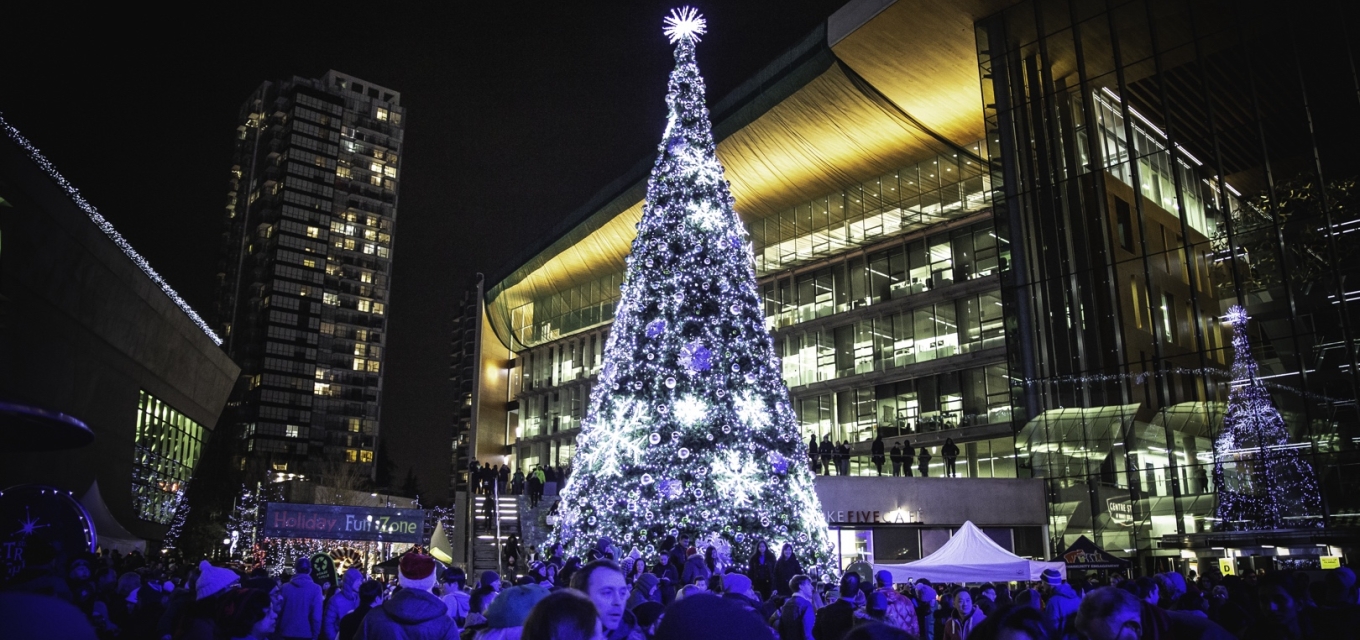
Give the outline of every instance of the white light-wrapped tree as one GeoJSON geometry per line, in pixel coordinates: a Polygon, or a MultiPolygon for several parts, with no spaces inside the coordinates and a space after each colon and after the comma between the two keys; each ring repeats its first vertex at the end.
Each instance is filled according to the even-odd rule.
{"type": "Polygon", "coordinates": [[[1321,526],[1321,497],[1312,467],[1305,457],[1309,449],[1306,445],[1290,444],[1287,426],[1258,375],[1257,363],[1251,354],[1247,328],[1248,317],[1243,306],[1232,306],[1225,320],[1233,327],[1233,376],[1223,425],[1215,444],[1215,474],[1218,501],[1216,513],[1220,528],[1230,530],[1265,530],[1321,526]]]}
{"type": "Polygon", "coordinates": [[[688,7],[671,13],[665,32],[676,46],[667,99],[669,117],[649,183],[641,222],[627,264],[621,298],[574,457],[572,473],[562,495],[559,524],[553,536],[579,557],[602,536],[609,537],[622,551],[658,552],[663,538],[683,532],[698,537],[716,535],[730,542],[733,555],[744,560],[758,540],[792,544],[805,567],[832,570],[832,545],[791,407],[757,293],[752,248],[716,154],[702,80],[695,61],[695,46],[705,29],[704,20],[688,7]]]}

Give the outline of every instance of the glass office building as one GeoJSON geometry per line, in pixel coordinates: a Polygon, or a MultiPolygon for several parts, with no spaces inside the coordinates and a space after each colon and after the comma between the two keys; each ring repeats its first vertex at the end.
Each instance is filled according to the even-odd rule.
{"type": "Polygon", "coordinates": [[[1356,512],[1356,315],[1349,233],[1360,221],[1355,198],[1355,123],[1359,117],[1353,46],[1342,26],[1355,12],[1327,3],[1288,6],[1214,2],[1025,0],[976,24],[998,230],[1011,240],[1011,269],[1003,275],[1013,412],[1026,420],[1017,424],[1016,445],[1027,467],[1048,483],[1050,534],[1056,546],[1084,535],[1111,550],[1139,554],[1146,570],[1169,568],[1176,558],[1244,553],[1260,556],[1328,555],[1319,546],[1348,544],[1356,512]],[[1240,532],[1216,515],[1215,443],[1223,427],[1234,355],[1225,315],[1232,304],[1246,307],[1251,353],[1288,427],[1290,444],[1310,462],[1323,489],[1320,513],[1292,512],[1281,532],[1240,532]]]}
{"type": "MultiPolygon", "coordinates": [[[[1275,562],[1303,566],[1352,546],[1355,518],[1357,356],[1350,232],[1359,228],[1352,147],[1360,120],[1354,48],[1341,25],[1360,23],[1353,9],[1336,4],[1287,7],[1214,2],[1030,0],[985,2],[924,12],[912,3],[851,2],[785,56],[712,108],[720,153],[751,239],[766,313],[803,435],[851,443],[851,473],[874,483],[868,443],[878,436],[932,450],[931,476],[942,474],[941,444],[950,437],[961,447],[957,474],[971,478],[1039,478],[1046,496],[1044,555],[1055,555],[1082,535],[1152,571],[1216,556],[1238,556],[1247,568],[1275,562]],[[1289,429],[1289,443],[1314,469],[1324,497],[1316,513],[1290,513],[1285,530],[1264,535],[1218,520],[1215,453],[1231,387],[1232,332],[1222,319],[1233,304],[1246,307],[1251,355],[1289,429]]],[[[496,441],[477,440],[476,456],[502,456],[513,465],[568,465],[601,358],[643,194],[641,170],[617,182],[561,224],[555,235],[486,282],[486,326],[498,341],[480,356],[490,371],[478,396],[478,430],[499,429],[496,441]]]]}

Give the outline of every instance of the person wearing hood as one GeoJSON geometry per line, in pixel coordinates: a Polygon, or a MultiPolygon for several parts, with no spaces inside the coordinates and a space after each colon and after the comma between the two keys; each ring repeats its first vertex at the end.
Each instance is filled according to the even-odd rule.
{"type": "Polygon", "coordinates": [[[459,626],[463,626],[470,612],[471,595],[465,590],[466,582],[466,573],[462,568],[452,567],[444,571],[442,578],[445,589],[444,594],[441,599],[447,605],[449,610],[448,614],[459,626]]]}
{"type": "Polygon", "coordinates": [[[409,552],[401,558],[399,565],[399,583],[402,588],[396,592],[380,606],[371,610],[361,623],[356,637],[360,640],[395,640],[401,638],[411,638],[456,640],[459,636],[458,626],[448,615],[448,606],[432,593],[436,578],[435,570],[436,562],[430,556],[409,552]]]}
{"type": "Polygon", "coordinates": [[[311,561],[305,557],[298,557],[294,566],[296,572],[290,581],[281,588],[281,601],[276,629],[280,637],[286,639],[315,639],[320,635],[323,616],[323,595],[320,587],[311,576],[311,561]]]}
{"type": "Polygon", "coordinates": [[[358,590],[363,581],[363,574],[358,568],[350,568],[343,574],[339,591],[333,595],[325,605],[321,636],[322,640],[335,640],[339,631],[339,623],[341,618],[348,613],[358,607],[359,601],[358,590]]]}
{"type": "Polygon", "coordinates": [[[642,573],[635,578],[632,591],[626,604],[626,609],[632,610],[639,605],[646,602],[661,602],[659,591],[660,578],[650,573],[642,573]]]}
{"type": "Polygon", "coordinates": [[[602,559],[615,560],[615,555],[612,550],[612,542],[610,538],[606,536],[602,536],[597,542],[596,546],[589,550],[587,554],[587,562],[591,562],[602,559]]]}
{"type": "Polygon", "coordinates": [[[980,609],[975,606],[969,591],[960,587],[953,593],[953,610],[945,625],[944,634],[945,640],[966,640],[972,634],[974,629],[985,620],[985,616],[980,609]]]}
{"type": "Polygon", "coordinates": [[[1042,574],[1041,592],[1045,597],[1043,615],[1046,623],[1056,638],[1077,638],[1075,620],[1081,601],[1076,595],[1071,586],[1063,582],[1061,573],[1054,569],[1045,569],[1042,574]]]}
{"type": "Polygon", "coordinates": [[[693,584],[698,580],[702,580],[706,584],[712,574],[707,564],[704,556],[691,547],[691,552],[685,563],[684,570],[681,577],[681,581],[686,585],[693,584]]]}
{"type": "Polygon", "coordinates": [[[598,560],[587,564],[573,574],[570,587],[585,594],[596,607],[606,640],[645,640],[644,634],[638,626],[634,614],[627,610],[628,589],[622,569],[611,560],[598,560]]]}
{"type": "Polygon", "coordinates": [[[790,582],[794,577],[804,573],[800,563],[794,554],[792,545],[787,543],[782,546],[781,554],[775,565],[773,586],[776,592],[784,596],[791,596],[792,592],[790,582]]]}

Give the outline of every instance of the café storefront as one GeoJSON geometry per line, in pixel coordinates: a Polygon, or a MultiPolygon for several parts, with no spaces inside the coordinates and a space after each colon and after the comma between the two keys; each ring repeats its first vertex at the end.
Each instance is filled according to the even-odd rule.
{"type": "Polygon", "coordinates": [[[856,562],[877,563],[903,563],[919,559],[939,549],[965,521],[972,521],[989,537],[1007,550],[1023,557],[1044,559],[1047,543],[1046,513],[1042,480],[1033,479],[818,476],[815,486],[838,553],[838,567],[845,568],[856,562]]]}

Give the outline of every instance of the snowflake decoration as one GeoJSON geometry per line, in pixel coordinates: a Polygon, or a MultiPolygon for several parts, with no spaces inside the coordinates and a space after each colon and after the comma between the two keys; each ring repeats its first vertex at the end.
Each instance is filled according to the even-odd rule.
{"type": "Polygon", "coordinates": [[[724,216],[722,210],[714,207],[707,203],[703,203],[689,208],[689,218],[692,223],[706,230],[712,231],[721,227],[724,221],[724,216]]]}
{"type": "Polygon", "coordinates": [[[677,420],[685,426],[692,427],[704,418],[708,408],[707,404],[693,396],[688,395],[675,403],[673,412],[677,420]]]}
{"type": "Polygon", "coordinates": [[[669,16],[665,18],[663,32],[672,44],[685,40],[695,42],[700,41],[702,35],[706,34],[706,22],[696,9],[688,6],[672,10],[669,16]]]}

